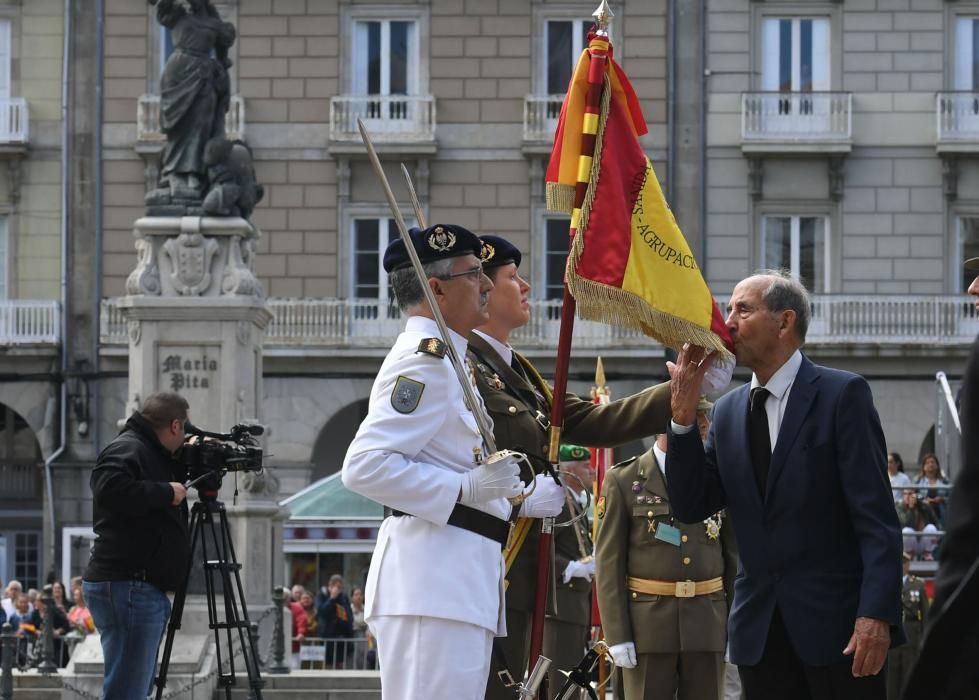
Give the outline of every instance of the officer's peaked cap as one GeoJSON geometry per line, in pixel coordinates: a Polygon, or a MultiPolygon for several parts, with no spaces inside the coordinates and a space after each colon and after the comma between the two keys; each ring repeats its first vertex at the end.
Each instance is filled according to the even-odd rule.
{"type": "Polygon", "coordinates": [[[514,245],[502,237],[488,234],[481,236],[482,245],[480,255],[484,269],[497,267],[512,263],[519,267],[522,259],[521,251],[514,245]]]}
{"type": "MultiPolygon", "coordinates": [[[[421,262],[425,263],[472,254],[479,258],[481,246],[480,238],[460,225],[438,224],[425,229],[413,228],[409,230],[409,236],[421,262]]],[[[383,267],[387,273],[400,268],[410,266],[411,262],[403,240],[399,237],[389,244],[383,256],[383,267]]]]}

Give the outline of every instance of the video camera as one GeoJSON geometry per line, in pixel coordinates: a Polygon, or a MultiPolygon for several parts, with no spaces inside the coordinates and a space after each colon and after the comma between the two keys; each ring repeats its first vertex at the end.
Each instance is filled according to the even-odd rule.
{"type": "Polygon", "coordinates": [[[219,487],[221,478],[225,472],[257,472],[263,469],[262,459],[264,454],[256,438],[264,433],[264,427],[259,424],[240,424],[233,426],[229,433],[216,433],[203,430],[186,421],[185,432],[188,436],[198,436],[198,441],[185,443],[181,449],[180,460],[187,470],[187,486],[196,485],[209,476],[215,476],[214,480],[208,480],[204,482],[214,488],[215,481],[219,487]]]}

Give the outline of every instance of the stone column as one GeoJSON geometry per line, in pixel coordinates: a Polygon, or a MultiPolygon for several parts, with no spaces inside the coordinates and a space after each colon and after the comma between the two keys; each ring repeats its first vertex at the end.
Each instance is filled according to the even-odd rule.
{"type": "MultiPolygon", "coordinates": [[[[134,223],[139,263],[126,282],[129,295],[120,300],[120,307],[129,324],[129,408],[136,409],[147,395],[159,391],[175,391],[189,400],[191,422],[209,432],[228,432],[236,423],[261,421],[263,333],[272,316],[265,306],[265,292],[251,270],[259,230],[242,218],[174,217],[145,217],[134,223]]],[[[271,473],[227,473],[219,497],[226,505],[250,615],[254,620],[269,606],[272,589],[283,582],[282,521],[276,499],[278,481],[271,473]]],[[[206,616],[192,611],[190,596],[182,627],[193,626],[191,617],[200,618],[206,630],[206,616]]]]}

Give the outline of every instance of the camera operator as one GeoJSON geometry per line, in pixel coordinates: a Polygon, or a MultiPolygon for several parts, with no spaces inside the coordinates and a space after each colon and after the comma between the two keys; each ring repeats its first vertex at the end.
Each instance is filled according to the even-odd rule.
{"type": "Polygon", "coordinates": [[[95,540],[83,583],[83,593],[100,634],[106,668],[102,700],[129,700],[146,697],[151,690],[158,648],[172,607],[166,594],[182,584],[190,554],[186,490],[182,484],[186,470],[173,455],[184,443],[189,404],[176,393],[159,393],[147,396],[140,411],[132,414],[120,434],[101,451],[91,477],[95,540]]]}

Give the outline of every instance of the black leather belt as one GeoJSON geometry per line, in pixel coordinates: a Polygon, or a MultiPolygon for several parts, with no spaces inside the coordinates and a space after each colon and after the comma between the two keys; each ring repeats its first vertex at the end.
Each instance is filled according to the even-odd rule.
{"type": "MultiPolygon", "coordinates": [[[[451,525],[474,533],[496,542],[500,545],[501,549],[505,547],[510,531],[510,523],[483,511],[461,504],[457,503],[449,517],[447,523],[451,525]]],[[[411,514],[391,509],[385,507],[385,514],[395,517],[410,516],[411,514]]]]}

